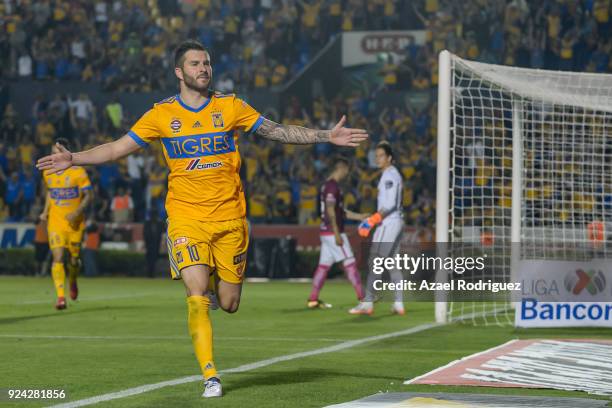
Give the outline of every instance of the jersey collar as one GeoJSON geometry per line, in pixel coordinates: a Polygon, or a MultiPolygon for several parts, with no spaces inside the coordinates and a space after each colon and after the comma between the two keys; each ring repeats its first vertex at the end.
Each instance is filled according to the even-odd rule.
{"type": "Polygon", "coordinates": [[[178,93],[176,98],[180,105],[185,109],[191,112],[197,113],[204,109],[210,102],[211,101],[211,97],[208,98],[201,106],[197,108],[193,108],[188,105],[184,103],[180,97],[180,93],[179,95],[178,93]]]}

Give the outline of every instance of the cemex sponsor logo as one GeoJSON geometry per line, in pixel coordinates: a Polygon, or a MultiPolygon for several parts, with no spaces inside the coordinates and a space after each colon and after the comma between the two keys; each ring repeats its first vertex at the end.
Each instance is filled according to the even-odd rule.
{"type": "Polygon", "coordinates": [[[567,274],[564,280],[564,285],[567,291],[575,295],[579,295],[585,288],[591,295],[596,295],[604,290],[606,286],[606,280],[602,271],[594,271],[596,270],[585,271],[581,269],[577,269],[575,272],[571,272],[567,274]]]}
{"type": "Polygon", "coordinates": [[[191,160],[186,168],[187,171],[198,170],[208,169],[213,168],[217,168],[222,166],[222,162],[219,161],[207,163],[200,163],[200,158],[191,160]]]}

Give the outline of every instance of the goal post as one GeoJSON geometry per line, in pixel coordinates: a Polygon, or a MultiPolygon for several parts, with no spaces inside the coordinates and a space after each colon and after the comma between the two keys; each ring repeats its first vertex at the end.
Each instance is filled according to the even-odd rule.
{"type": "MultiPolygon", "coordinates": [[[[451,110],[451,100],[450,96],[451,84],[451,54],[444,49],[439,55],[439,84],[438,88],[437,141],[437,163],[436,210],[436,228],[437,256],[442,258],[446,257],[446,245],[448,238],[450,209],[449,204],[449,196],[450,142],[451,110]]],[[[447,300],[442,292],[435,292],[435,314],[436,322],[443,323],[447,321],[447,300]]],[[[446,271],[438,270],[436,274],[436,282],[446,283],[448,277],[446,271]]]]}
{"type": "MultiPolygon", "coordinates": [[[[520,259],[520,252],[516,250],[521,241],[521,218],[522,188],[513,188],[511,199],[511,238],[510,242],[515,244],[513,247],[511,243],[510,277],[510,281],[515,283],[518,279],[517,272],[519,267],[520,259]]],[[[522,156],[523,152],[522,145],[523,124],[521,118],[521,109],[520,102],[515,101],[513,105],[512,124],[512,186],[523,186],[522,172],[523,168],[522,163],[522,156]]],[[[512,308],[517,299],[510,299],[512,308]]]]}
{"type": "MultiPolygon", "coordinates": [[[[612,256],[609,233],[612,227],[612,75],[553,71],[503,66],[466,60],[443,50],[439,55],[436,215],[436,239],[439,256],[460,256],[467,246],[494,247],[494,253],[485,271],[466,278],[475,280],[490,279],[499,282],[517,282],[524,274],[526,262],[536,263],[554,275],[554,265],[573,267],[575,263],[593,260],[609,260],[612,256]]],[[[507,297],[485,302],[459,301],[447,293],[437,293],[435,315],[436,322],[445,322],[461,317],[470,316],[485,324],[506,324],[514,322],[513,307],[518,298],[507,297]]],[[[437,282],[447,282],[453,272],[437,271],[437,282]]],[[[606,275],[612,284],[612,267],[604,267],[606,275]]],[[[565,286],[572,284],[572,279],[566,277],[565,286]]]]}

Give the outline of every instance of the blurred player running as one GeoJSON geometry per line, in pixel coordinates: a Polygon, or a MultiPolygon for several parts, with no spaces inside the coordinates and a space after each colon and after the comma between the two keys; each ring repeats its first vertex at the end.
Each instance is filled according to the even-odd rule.
{"type": "MultiPolygon", "coordinates": [[[[397,253],[403,233],[404,225],[402,210],[402,194],[403,186],[401,174],[396,167],[392,165],[393,159],[393,152],[389,143],[384,141],[378,144],[375,152],[377,166],[383,170],[378,186],[377,207],[378,211],[362,222],[357,230],[362,237],[367,237],[372,229],[378,225],[373,235],[369,262],[371,266],[373,257],[393,257],[397,253]]],[[[367,280],[366,293],[364,300],[348,312],[352,314],[372,314],[375,295],[373,287],[374,280],[381,277],[373,273],[370,267],[367,280]]],[[[402,290],[395,290],[395,299],[391,311],[396,314],[405,315],[402,290]]],[[[393,268],[389,273],[392,282],[399,283],[403,278],[401,271],[393,268]]]]}
{"type": "Polygon", "coordinates": [[[335,161],[334,168],[330,176],[322,186],[320,192],[321,225],[320,229],[321,251],[318,265],[314,273],[312,290],[308,299],[307,306],[312,309],[319,308],[330,308],[330,305],[318,298],[329,270],[334,263],[341,262],[347,277],[353,286],[359,301],[364,297],[360,278],[351,246],[347,236],[344,232],[344,218],[360,221],[368,216],[343,209],[343,196],[339,183],[349,175],[349,162],[344,158],[339,157],[335,161]]]}
{"type": "Polygon", "coordinates": [[[86,151],[73,154],[66,150],[39,160],[37,167],[55,172],[80,164],[99,164],[122,158],[154,141],[160,141],[170,170],[166,207],[168,215],[168,241],[172,278],[183,280],[186,289],[188,309],[188,326],[197,359],[205,379],[203,397],[217,397],[223,395],[213,357],[212,328],[208,313],[211,301],[210,289],[214,286],[220,307],[230,314],[238,310],[244,276],[248,238],[246,219],[246,204],[239,172],[241,162],[238,147],[238,130],[284,143],[305,144],[330,142],[337,145],[355,147],[368,138],[365,130],[344,128],[345,117],[331,130],[313,130],[297,126],[281,125],[266,119],[245,102],[233,95],[219,95],[210,91],[212,72],[209,53],[198,41],[186,41],[175,50],[174,71],[179,83],[180,93],[156,104],[139,119],[128,134],[117,140],[86,151]]]}
{"type": "MultiPolygon", "coordinates": [[[[65,252],[68,251],[69,258],[66,264],[68,271],[70,287],[70,296],[72,300],[77,300],[78,294],[77,277],[81,266],[80,253],[81,242],[83,237],[85,222],[84,212],[92,198],[92,187],[85,169],[81,167],[73,167],[58,171],[45,171],[43,175],[45,184],[47,190],[45,206],[40,218],[44,221],[48,221],[48,238],[53,260],[51,272],[57,295],[56,309],[61,310],[66,308],[65,289],[65,252]]],[[[66,139],[58,138],[52,148],[52,153],[58,153],[69,146],[66,139]]]]}

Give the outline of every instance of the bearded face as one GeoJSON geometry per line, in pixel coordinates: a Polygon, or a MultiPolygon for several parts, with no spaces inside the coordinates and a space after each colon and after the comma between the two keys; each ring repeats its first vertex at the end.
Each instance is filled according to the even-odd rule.
{"type": "Polygon", "coordinates": [[[194,50],[190,50],[185,53],[182,67],[177,67],[175,70],[177,76],[184,84],[189,89],[199,92],[205,92],[210,86],[212,78],[212,68],[210,64],[210,57],[206,51],[194,50]]]}
{"type": "Polygon", "coordinates": [[[206,91],[209,87],[211,81],[211,77],[208,72],[200,73],[195,76],[190,75],[184,71],[183,73],[184,83],[186,87],[195,91],[202,92],[206,91]]]}

